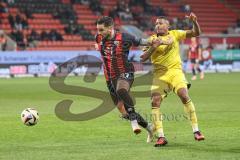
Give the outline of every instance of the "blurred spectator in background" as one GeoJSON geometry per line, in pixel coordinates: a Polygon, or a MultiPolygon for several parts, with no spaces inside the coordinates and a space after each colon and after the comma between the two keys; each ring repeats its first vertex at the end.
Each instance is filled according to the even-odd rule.
{"type": "Polygon", "coordinates": [[[26,18],[24,18],[26,17],[22,18],[21,24],[22,24],[23,29],[28,29],[28,23],[26,18]]]}
{"type": "Polygon", "coordinates": [[[55,19],[59,19],[65,22],[73,21],[77,20],[76,19],[74,12],[69,8],[64,9],[62,8],[56,8],[55,10],[54,8],[53,16],[55,19]]]}
{"type": "Polygon", "coordinates": [[[8,17],[9,24],[11,25],[11,28],[14,28],[15,24],[15,19],[13,15],[11,14],[9,14],[8,17]]]}
{"type": "Polygon", "coordinates": [[[103,13],[103,8],[100,2],[98,1],[100,0],[91,0],[89,5],[90,9],[94,11],[97,15],[102,15],[103,13]]]}
{"type": "Polygon", "coordinates": [[[237,23],[237,27],[240,27],[240,18],[238,18],[236,22],[237,23]]]}
{"type": "Polygon", "coordinates": [[[49,34],[49,38],[51,38],[48,40],[55,41],[62,41],[63,39],[61,34],[56,31],[56,29],[52,29],[49,34]]]}
{"type": "Polygon", "coordinates": [[[89,0],[74,0],[78,2],[79,2],[84,5],[89,5],[89,0]]]}
{"type": "Polygon", "coordinates": [[[179,1],[180,0],[168,0],[168,2],[173,3],[175,3],[179,1]]]}
{"type": "Polygon", "coordinates": [[[7,0],[7,2],[10,6],[11,5],[15,3],[15,0],[7,0]]]}
{"type": "Polygon", "coordinates": [[[236,45],[232,44],[229,44],[227,48],[229,50],[237,49],[236,45]]]}
{"type": "Polygon", "coordinates": [[[0,4],[0,13],[4,13],[8,12],[7,6],[6,8],[1,2],[0,4]]]}
{"type": "Polygon", "coordinates": [[[46,30],[43,30],[41,33],[40,37],[41,41],[45,41],[50,40],[49,36],[46,30]]]}
{"type": "Polygon", "coordinates": [[[227,33],[228,34],[235,34],[235,27],[234,26],[230,26],[229,28],[228,26],[227,33]]]}
{"type": "Polygon", "coordinates": [[[188,61],[189,63],[188,58],[188,48],[187,48],[183,45],[184,43],[184,41],[181,41],[180,44],[180,53],[182,54],[180,54],[182,62],[182,68],[184,73],[186,73],[186,72],[188,68],[188,63],[189,65],[188,61]]]}
{"type": "Polygon", "coordinates": [[[155,9],[155,15],[158,16],[166,16],[165,12],[164,12],[163,8],[162,8],[159,6],[158,5],[155,9]]]}
{"type": "Polygon", "coordinates": [[[181,11],[185,13],[187,13],[191,12],[191,8],[189,4],[184,4],[180,6],[181,11]]]}
{"type": "Polygon", "coordinates": [[[34,28],[28,36],[28,39],[29,41],[40,40],[40,36],[36,31],[34,28]]]}
{"type": "Polygon", "coordinates": [[[191,43],[189,47],[188,58],[190,60],[191,64],[192,73],[193,77],[192,75],[192,80],[196,80],[197,78],[196,73],[196,69],[197,71],[200,75],[200,79],[203,79],[204,78],[204,74],[202,70],[201,70],[199,66],[199,62],[201,59],[201,55],[202,49],[200,44],[198,44],[196,37],[192,37],[191,39],[191,43]]]}
{"type": "Polygon", "coordinates": [[[28,34],[27,40],[28,42],[28,46],[31,47],[31,48],[36,47],[37,43],[37,41],[41,40],[40,39],[40,35],[33,29],[29,35],[28,34]]]}
{"type": "Polygon", "coordinates": [[[118,17],[117,7],[116,6],[109,12],[109,16],[115,19],[116,18],[118,17]]]}
{"type": "Polygon", "coordinates": [[[27,38],[25,37],[24,36],[22,32],[22,31],[14,29],[13,29],[10,35],[11,38],[15,41],[16,41],[17,45],[19,48],[20,49],[24,50],[26,48],[27,42],[27,38]]]}
{"type": "Polygon", "coordinates": [[[26,18],[19,13],[21,12],[18,12],[15,18],[14,28],[18,30],[27,29],[28,27],[28,23],[26,18]]]}
{"type": "Polygon", "coordinates": [[[56,7],[53,11],[53,17],[56,19],[60,19],[61,18],[60,13],[61,12],[63,12],[58,8],[57,10],[56,7]]]}
{"type": "Polygon", "coordinates": [[[6,50],[6,46],[7,42],[6,38],[4,34],[0,34],[0,51],[5,51],[6,50]]]}
{"type": "Polygon", "coordinates": [[[206,70],[211,69],[213,63],[212,56],[211,52],[212,52],[213,47],[211,45],[209,46],[205,49],[203,50],[201,55],[202,59],[201,57],[203,64],[203,69],[206,70]]]}
{"type": "Polygon", "coordinates": [[[24,14],[25,14],[27,19],[29,19],[33,18],[32,15],[32,14],[27,8],[24,12],[24,14]]]}
{"type": "Polygon", "coordinates": [[[74,31],[76,27],[75,26],[73,23],[74,22],[69,22],[69,23],[64,29],[67,34],[74,34],[74,31]]]}
{"type": "Polygon", "coordinates": [[[72,10],[70,9],[72,8],[67,8],[64,10],[62,10],[61,15],[62,15],[61,19],[72,20],[73,22],[76,18],[72,10]]]}
{"type": "Polygon", "coordinates": [[[133,16],[131,12],[128,4],[126,3],[124,2],[126,1],[118,1],[116,11],[117,12],[119,17],[120,17],[120,19],[124,21],[128,21],[128,22],[132,20],[133,20],[133,16]]]}

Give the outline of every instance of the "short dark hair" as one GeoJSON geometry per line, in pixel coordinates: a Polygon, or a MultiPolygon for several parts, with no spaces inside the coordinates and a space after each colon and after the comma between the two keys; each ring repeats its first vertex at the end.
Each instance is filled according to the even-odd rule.
{"type": "Polygon", "coordinates": [[[114,22],[113,23],[113,18],[106,16],[104,16],[102,17],[97,20],[97,24],[102,25],[102,24],[106,27],[113,26],[114,22]]]}
{"type": "Polygon", "coordinates": [[[168,18],[169,17],[164,16],[160,16],[156,18],[156,20],[159,19],[163,19],[168,21],[169,22],[170,22],[168,18]]]}

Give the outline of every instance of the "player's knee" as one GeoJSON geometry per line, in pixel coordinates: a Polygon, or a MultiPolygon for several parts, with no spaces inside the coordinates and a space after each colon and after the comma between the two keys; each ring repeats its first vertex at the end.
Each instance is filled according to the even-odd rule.
{"type": "Polygon", "coordinates": [[[123,96],[129,93],[128,92],[125,88],[122,88],[117,90],[117,94],[121,97],[125,97],[123,96]]]}
{"type": "Polygon", "coordinates": [[[133,101],[127,90],[123,88],[119,89],[117,91],[118,96],[121,98],[124,103],[124,105],[125,109],[131,107],[135,106],[134,105],[133,101]]]}
{"type": "Polygon", "coordinates": [[[185,95],[180,97],[182,102],[182,103],[186,104],[190,99],[189,96],[185,95]]]}
{"type": "Polygon", "coordinates": [[[179,89],[177,93],[182,102],[182,103],[186,104],[190,99],[190,97],[189,97],[187,89],[183,88],[181,89],[179,89]]]}
{"type": "Polygon", "coordinates": [[[160,107],[161,99],[161,95],[152,95],[152,107],[160,107]]]}

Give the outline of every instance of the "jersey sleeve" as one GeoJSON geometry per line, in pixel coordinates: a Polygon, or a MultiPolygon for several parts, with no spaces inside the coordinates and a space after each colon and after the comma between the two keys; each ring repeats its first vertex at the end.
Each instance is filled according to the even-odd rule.
{"type": "Polygon", "coordinates": [[[124,33],[122,34],[124,41],[128,41],[129,42],[133,45],[135,46],[139,46],[141,41],[141,38],[137,38],[136,36],[131,35],[127,33],[124,33]]]}
{"type": "MultiPolygon", "coordinates": [[[[147,51],[150,47],[151,46],[144,46],[142,49],[143,52],[147,51]]],[[[153,39],[153,37],[151,36],[147,38],[148,43],[151,43],[153,39]]]]}
{"type": "Polygon", "coordinates": [[[175,30],[175,34],[176,38],[180,41],[186,39],[186,31],[184,30],[175,30]]]}

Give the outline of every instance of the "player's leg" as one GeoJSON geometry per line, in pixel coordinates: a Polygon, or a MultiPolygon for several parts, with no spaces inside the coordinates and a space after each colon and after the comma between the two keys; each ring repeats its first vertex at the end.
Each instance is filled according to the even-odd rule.
{"type": "Polygon", "coordinates": [[[119,97],[120,97],[124,104],[124,107],[127,113],[128,113],[129,119],[133,128],[134,133],[138,134],[139,132],[140,134],[141,130],[138,124],[145,128],[149,127],[148,126],[148,124],[146,120],[139,114],[135,112],[134,105],[133,101],[129,93],[129,90],[132,82],[131,82],[128,80],[120,78],[120,79],[117,80],[117,93],[119,97]]]}
{"type": "MultiPolygon", "coordinates": [[[[124,104],[122,100],[119,100],[117,106],[119,111],[122,115],[122,119],[123,118],[127,120],[129,120],[129,118],[128,114],[125,109],[124,104]]],[[[147,130],[148,134],[153,136],[153,127],[152,125],[148,123],[147,128],[144,122],[143,124],[140,117],[140,119],[138,118],[137,117],[137,121],[139,125],[147,130]]],[[[136,114],[138,114],[137,112],[136,114]]]]}
{"type": "MultiPolygon", "coordinates": [[[[123,117],[123,118],[130,119],[133,129],[134,133],[138,134],[139,132],[140,134],[141,130],[138,125],[137,120],[132,121],[130,118],[129,113],[126,106],[126,109],[125,107],[125,103],[134,103],[132,102],[124,102],[124,99],[121,98],[121,94],[125,94],[125,90],[127,90],[128,92],[129,88],[127,84],[126,83],[123,87],[121,84],[120,88],[117,89],[117,85],[118,81],[117,80],[113,80],[108,82],[107,81],[108,89],[109,89],[112,100],[114,103],[118,108],[121,113],[124,114],[123,117]],[[123,106],[124,108],[124,109],[122,108],[123,106]]],[[[135,112],[133,106],[132,108],[132,112],[135,112]]],[[[131,114],[132,116],[133,118],[133,114],[131,114]]],[[[134,115],[135,117],[137,116],[135,115],[134,115]]],[[[133,100],[128,100],[131,101],[133,100]]]]}
{"type": "Polygon", "coordinates": [[[168,84],[167,82],[168,80],[168,74],[165,73],[164,75],[160,75],[156,74],[154,75],[152,84],[151,89],[151,96],[152,104],[151,102],[152,108],[152,122],[154,126],[154,129],[158,137],[158,138],[155,144],[155,147],[162,146],[167,144],[167,141],[164,134],[163,129],[163,123],[162,114],[160,110],[160,106],[162,101],[167,94],[171,89],[168,84]]]}
{"type": "Polygon", "coordinates": [[[196,59],[191,59],[191,63],[192,75],[192,80],[196,80],[197,76],[196,78],[196,69],[195,71],[196,63],[196,59]]]}
{"type": "MultiPolygon", "coordinates": [[[[110,91],[110,93],[112,100],[117,107],[119,111],[122,115],[122,118],[124,118],[128,120],[129,120],[129,116],[125,109],[123,101],[121,100],[117,94],[116,90],[117,86],[117,82],[118,81],[114,80],[110,82],[107,82],[109,91],[110,91]]],[[[146,125],[148,126],[146,127],[145,123],[142,123],[141,118],[138,118],[137,120],[139,125],[147,130],[148,134],[153,134],[152,131],[153,133],[152,129],[152,125],[150,124],[146,125]]]]}
{"type": "Polygon", "coordinates": [[[123,101],[120,100],[119,102],[118,100],[117,107],[119,111],[122,115],[123,117],[127,117],[128,115],[124,107],[124,105],[123,101]]]}
{"type": "Polygon", "coordinates": [[[186,82],[184,74],[180,71],[178,72],[176,72],[175,77],[174,77],[172,85],[174,86],[175,90],[174,90],[177,94],[181,100],[184,106],[184,110],[188,117],[189,117],[191,124],[194,135],[196,140],[204,140],[204,136],[200,133],[198,125],[198,122],[196,114],[195,107],[189,96],[187,86],[187,82],[186,82]]]}
{"type": "Polygon", "coordinates": [[[188,116],[191,122],[192,130],[193,128],[194,138],[199,141],[201,140],[204,140],[204,136],[201,133],[198,126],[198,122],[196,113],[194,104],[193,103],[188,94],[188,92],[187,88],[182,88],[178,89],[177,93],[179,97],[184,105],[184,110],[185,112],[188,116]]]}
{"type": "MultiPolygon", "coordinates": [[[[162,120],[162,115],[160,111],[160,105],[162,101],[162,97],[159,92],[153,92],[151,96],[152,98],[152,119],[154,127],[155,132],[156,131],[158,138],[154,146],[156,147],[163,146],[167,144],[167,141],[164,135],[163,128],[162,120]]],[[[152,137],[148,136],[148,140],[146,141],[150,141],[152,137]]]]}
{"type": "Polygon", "coordinates": [[[202,69],[200,67],[200,62],[198,62],[200,61],[196,62],[196,68],[198,72],[200,75],[200,79],[204,79],[204,73],[202,69]]]}
{"type": "Polygon", "coordinates": [[[111,81],[109,81],[107,82],[107,86],[109,90],[111,98],[114,104],[115,105],[116,105],[119,111],[122,115],[123,118],[128,119],[128,115],[124,107],[124,105],[123,101],[119,99],[117,95],[116,90],[117,81],[115,80],[111,81]]]}

